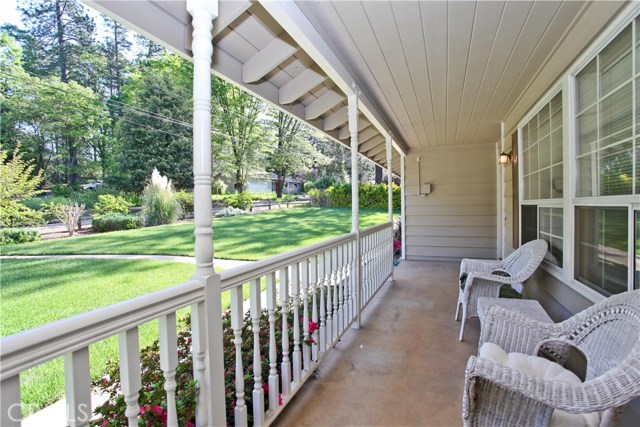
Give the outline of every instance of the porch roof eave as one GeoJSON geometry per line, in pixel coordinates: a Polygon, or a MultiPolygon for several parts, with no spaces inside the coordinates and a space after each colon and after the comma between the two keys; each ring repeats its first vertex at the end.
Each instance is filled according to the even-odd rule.
{"type": "MultiPolygon", "coordinates": [[[[333,52],[294,2],[246,1],[220,1],[212,32],[214,48],[212,60],[212,73],[241,88],[272,106],[292,115],[337,142],[350,146],[347,116],[347,96],[358,90],[360,118],[359,135],[360,154],[382,167],[388,167],[386,158],[367,154],[380,152],[384,147],[387,136],[394,134],[387,121],[358,86],[357,81],[333,52]]],[[[181,56],[191,61],[191,47],[192,27],[185,0],[171,2],[88,0],[81,0],[86,4],[181,56]]],[[[397,154],[406,155],[408,150],[405,142],[392,136],[393,146],[397,154]]],[[[399,162],[391,161],[393,172],[399,174],[399,162]]]]}

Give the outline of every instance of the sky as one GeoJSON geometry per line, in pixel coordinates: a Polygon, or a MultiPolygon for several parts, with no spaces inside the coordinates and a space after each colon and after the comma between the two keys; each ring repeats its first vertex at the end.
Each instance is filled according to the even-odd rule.
{"type": "Polygon", "coordinates": [[[16,25],[20,25],[20,14],[17,8],[17,0],[0,0],[0,25],[7,23],[11,23],[16,25]]]}

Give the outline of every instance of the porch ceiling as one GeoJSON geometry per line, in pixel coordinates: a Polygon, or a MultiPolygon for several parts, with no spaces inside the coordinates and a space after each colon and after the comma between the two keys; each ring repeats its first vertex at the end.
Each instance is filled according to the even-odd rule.
{"type": "MultiPolygon", "coordinates": [[[[214,22],[213,72],[277,107],[290,113],[334,139],[348,145],[347,98],[355,83],[361,92],[359,138],[359,152],[386,168],[385,135],[393,134],[395,150],[403,152],[432,146],[497,142],[500,137],[500,121],[505,121],[509,130],[618,11],[625,2],[535,1],[424,2],[412,1],[223,1],[219,2],[219,16],[214,22]]],[[[185,0],[166,1],[150,0],[84,0],[88,4],[183,56],[190,58],[191,26],[185,0]]],[[[398,174],[400,163],[395,154],[392,167],[398,174]]]]}

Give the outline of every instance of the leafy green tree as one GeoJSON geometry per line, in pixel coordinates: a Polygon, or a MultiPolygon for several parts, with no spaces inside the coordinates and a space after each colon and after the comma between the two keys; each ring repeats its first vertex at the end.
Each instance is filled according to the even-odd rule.
{"type": "Polygon", "coordinates": [[[41,192],[38,188],[42,181],[42,172],[35,172],[33,161],[25,160],[17,145],[10,159],[9,154],[0,144],[0,227],[18,227],[39,224],[42,220],[40,213],[25,206],[22,202],[33,197],[41,192]]]}
{"type": "Polygon", "coordinates": [[[157,60],[149,60],[146,68],[133,74],[130,81],[122,89],[122,101],[130,107],[123,110],[118,119],[115,136],[120,140],[121,146],[117,155],[114,172],[108,182],[117,188],[126,191],[141,192],[154,167],[164,175],[170,176],[177,189],[193,188],[192,163],[192,64],[176,55],[167,55],[157,60]]]}
{"type": "Polygon", "coordinates": [[[269,110],[271,119],[269,123],[275,134],[275,142],[267,158],[267,170],[276,174],[277,178],[276,195],[282,197],[286,177],[296,173],[305,173],[313,166],[328,164],[329,159],[318,151],[306,138],[306,130],[302,123],[293,117],[278,110],[269,110]]]}
{"type": "Polygon", "coordinates": [[[265,142],[268,138],[265,127],[261,126],[260,117],[265,108],[263,103],[240,89],[218,78],[214,78],[212,82],[212,106],[215,114],[213,126],[217,131],[226,137],[216,138],[225,149],[219,153],[219,157],[230,164],[236,192],[243,192],[248,180],[250,172],[260,168],[265,152],[265,142]]]}

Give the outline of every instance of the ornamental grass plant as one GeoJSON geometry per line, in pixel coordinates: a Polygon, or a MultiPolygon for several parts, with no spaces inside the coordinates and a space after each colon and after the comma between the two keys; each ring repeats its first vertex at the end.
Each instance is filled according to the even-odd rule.
{"type": "Polygon", "coordinates": [[[162,176],[154,167],[150,181],[145,188],[143,194],[143,214],[146,226],[152,226],[175,223],[182,214],[181,204],[176,192],[173,189],[171,181],[166,176],[162,176]]]}

